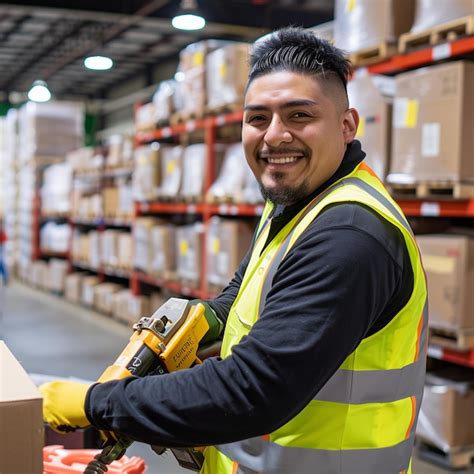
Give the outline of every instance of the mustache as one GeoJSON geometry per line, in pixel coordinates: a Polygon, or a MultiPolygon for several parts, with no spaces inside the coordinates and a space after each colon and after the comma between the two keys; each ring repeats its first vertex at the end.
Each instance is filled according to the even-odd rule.
{"type": "Polygon", "coordinates": [[[302,155],[307,158],[308,154],[307,151],[303,149],[285,148],[279,148],[277,149],[267,149],[257,152],[257,158],[262,159],[277,155],[279,156],[284,155],[290,156],[297,155],[302,155]]]}

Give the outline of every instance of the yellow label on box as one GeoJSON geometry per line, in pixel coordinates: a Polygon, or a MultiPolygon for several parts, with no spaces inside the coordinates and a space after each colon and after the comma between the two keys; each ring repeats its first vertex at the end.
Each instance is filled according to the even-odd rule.
{"type": "Polygon", "coordinates": [[[363,138],[365,135],[365,127],[366,121],[365,117],[361,116],[359,118],[359,123],[356,135],[355,139],[356,138],[363,138]]]}
{"type": "Polygon", "coordinates": [[[218,238],[214,238],[212,242],[212,247],[211,245],[212,253],[214,254],[218,254],[220,250],[220,241],[218,238]]]}
{"type": "Polygon", "coordinates": [[[147,156],[142,154],[138,156],[137,161],[139,165],[145,165],[147,162],[147,156]]]}
{"type": "Polygon", "coordinates": [[[201,51],[200,51],[193,54],[193,66],[198,66],[203,65],[204,61],[204,53],[201,51]]]}
{"type": "Polygon", "coordinates": [[[405,126],[408,128],[415,128],[417,123],[418,109],[418,105],[419,107],[418,101],[414,99],[410,99],[412,100],[408,100],[407,104],[405,120],[405,126]]]}
{"type": "Polygon", "coordinates": [[[221,78],[223,78],[227,75],[228,69],[227,64],[225,63],[221,63],[219,66],[219,74],[221,78]]]}
{"type": "Polygon", "coordinates": [[[166,170],[167,174],[173,174],[176,168],[176,162],[173,160],[172,160],[167,163],[166,170]]]}
{"type": "Polygon", "coordinates": [[[423,255],[422,258],[423,266],[427,272],[442,274],[452,274],[454,271],[456,263],[456,258],[454,257],[443,256],[431,255],[423,255]]]}
{"type": "Polygon", "coordinates": [[[345,12],[348,13],[352,12],[355,9],[356,5],[356,0],[347,0],[345,8],[345,12]]]}
{"type": "Polygon", "coordinates": [[[186,256],[189,250],[189,245],[187,241],[185,240],[181,240],[179,246],[180,255],[185,256],[186,256]]]}

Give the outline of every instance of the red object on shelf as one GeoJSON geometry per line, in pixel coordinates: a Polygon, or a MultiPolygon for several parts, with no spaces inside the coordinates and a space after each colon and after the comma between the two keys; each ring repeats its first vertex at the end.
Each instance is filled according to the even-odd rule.
{"type": "Polygon", "coordinates": [[[410,69],[428,65],[440,59],[447,59],[445,58],[460,56],[467,53],[474,52],[474,35],[454,41],[431,47],[429,47],[416,51],[396,55],[387,60],[367,67],[368,72],[374,74],[390,74],[399,72],[410,69]]]}
{"type": "MultiPolygon", "coordinates": [[[[100,451],[95,449],[65,449],[60,445],[52,445],[43,448],[43,474],[83,473],[88,464],[100,451]]],[[[109,474],[142,474],[147,471],[147,467],[143,459],[135,456],[131,457],[123,456],[120,460],[112,462],[108,467],[109,474]]]]}
{"type": "Polygon", "coordinates": [[[451,349],[435,345],[430,345],[428,351],[428,355],[433,358],[438,359],[468,367],[474,368],[474,349],[464,351],[451,349]]]}
{"type": "Polygon", "coordinates": [[[415,199],[411,200],[397,199],[398,203],[406,215],[411,217],[415,216],[434,217],[474,217],[474,199],[452,200],[433,200],[415,199]]]}

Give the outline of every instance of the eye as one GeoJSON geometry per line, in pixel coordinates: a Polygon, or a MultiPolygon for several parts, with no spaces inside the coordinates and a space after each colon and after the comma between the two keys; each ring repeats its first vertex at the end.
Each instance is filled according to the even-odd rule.
{"type": "Polygon", "coordinates": [[[310,118],[312,116],[308,113],[303,111],[299,111],[297,112],[293,112],[295,113],[291,114],[291,118],[298,119],[310,118]]]}
{"type": "Polygon", "coordinates": [[[266,118],[264,115],[260,114],[255,114],[247,116],[246,121],[247,123],[251,124],[255,124],[260,123],[266,120],[266,118]]]}

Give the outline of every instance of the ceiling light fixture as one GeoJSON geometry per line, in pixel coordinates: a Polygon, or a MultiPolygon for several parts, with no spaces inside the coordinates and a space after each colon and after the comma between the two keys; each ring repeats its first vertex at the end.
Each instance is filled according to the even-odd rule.
{"type": "Polygon", "coordinates": [[[186,30],[198,30],[204,28],[206,21],[203,17],[198,14],[196,2],[195,0],[182,0],[178,13],[172,20],[172,26],[177,29],[186,30]]]}
{"type": "Polygon", "coordinates": [[[97,55],[95,56],[89,56],[84,59],[84,66],[89,69],[94,70],[108,70],[112,68],[113,62],[111,58],[104,56],[97,55]]]}
{"type": "Polygon", "coordinates": [[[51,98],[51,93],[48,88],[46,82],[41,80],[37,80],[33,82],[33,83],[31,88],[28,93],[28,99],[35,102],[48,102],[51,98]]]}

